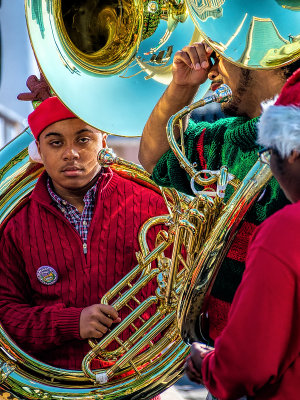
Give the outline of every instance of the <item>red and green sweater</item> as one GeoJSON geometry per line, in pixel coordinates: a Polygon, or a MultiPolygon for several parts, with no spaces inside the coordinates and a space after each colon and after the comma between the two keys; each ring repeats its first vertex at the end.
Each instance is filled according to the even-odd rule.
{"type": "MultiPolygon", "coordinates": [[[[213,123],[204,122],[196,123],[190,119],[188,128],[185,133],[185,146],[187,158],[193,163],[197,163],[198,169],[209,169],[214,170],[219,169],[222,165],[226,165],[231,173],[241,180],[243,179],[257,160],[259,147],[256,143],[257,130],[256,128],[257,118],[249,120],[243,117],[234,117],[232,118],[225,118],[213,123]]],[[[272,178],[261,197],[248,212],[242,225],[227,255],[222,264],[212,290],[208,306],[209,326],[209,336],[213,341],[221,333],[226,324],[231,302],[242,277],[247,249],[249,240],[256,226],[272,214],[288,203],[276,180],[272,178]]],[[[184,193],[192,194],[190,187],[190,177],[180,166],[176,157],[170,149],[158,162],[152,174],[153,180],[160,186],[171,186],[184,193]]],[[[234,191],[229,186],[226,191],[225,202],[234,191]]]]}

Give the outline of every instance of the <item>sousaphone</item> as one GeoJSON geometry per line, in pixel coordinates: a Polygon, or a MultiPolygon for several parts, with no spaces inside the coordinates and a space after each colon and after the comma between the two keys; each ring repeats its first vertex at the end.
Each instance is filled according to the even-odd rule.
{"type": "MultiPolygon", "coordinates": [[[[168,83],[173,54],[176,50],[197,39],[197,33],[191,38],[195,29],[188,16],[188,8],[194,22],[212,47],[230,61],[248,68],[272,68],[284,65],[299,57],[299,1],[252,1],[250,5],[238,0],[190,1],[125,1],[105,2],[98,0],[26,0],[25,5],[30,38],[39,65],[53,90],[76,115],[88,123],[106,132],[128,136],[139,134],[147,117],[158,98],[156,90],[161,82],[168,83]],[[176,32],[180,32],[176,45],[172,41],[176,32]],[[142,124],[134,118],[143,115],[142,124]]],[[[91,352],[83,359],[83,371],[73,371],[58,369],[37,361],[24,352],[9,338],[4,329],[0,328],[0,385],[18,398],[41,399],[149,399],[175,382],[182,375],[182,366],[189,348],[182,339],[191,342],[198,339],[196,325],[201,307],[215,276],[217,260],[223,257],[237,227],[232,220],[240,220],[270,176],[270,171],[257,164],[243,184],[228,178],[228,171],[212,172],[211,181],[223,188],[229,183],[236,188],[235,194],[225,208],[219,195],[212,199],[206,193],[189,197],[172,190],[162,191],[171,214],[149,220],[141,229],[140,241],[141,249],[137,257],[137,266],[101,300],[108,304],[117,297],[113,305],[118,309],[135,296],[149,278],[151,261],[158,259],[157,268],[152,271],[158,282],[158,291],[149,301],[159,304],[157,312],[151,322],[136,333],[122,348],[128,347],[128,352],[118,350],[113,355],[105,349],[115,337],[113,332],[99,342],[91,342],[91,352]],[[146,238],[148,229],[153,225],[165,223],[169,226],[169,231],[158,234],[155,252],[149,252],[146,238]],[[114,364],[106,370],[94,371],[89,367],[93,356],[114,357],[114,364]],[[173,245],[172,259],[164,257],[164,250],[173,245]],[[213,229],[218,239],[209,233],[213,229]],[[116,295],[125,291],[125,297],[116,295]],[[182,247],[187,249],[183,258],[182,247]],[[131,372],[125,378],[123,372],[131,372]]],[[[0,152],[0,222],[4,222],[22,203],[33,187],[42,169],[40,165],[29,163],[27,147],[33,136],[28,129],[0,152]]],[[[102,165],[110,165],[121,173],[131,176],[154,190],[159,190],[142,169],[104,152],[100,155],[102,165]]],[[[194,182],[207,184],[192,165],[186,164],[194,182]]],[[[183,165],[187,161],[170,134],[170,142],[183,165]]],[[[222,93],[208,101],[222,101],[222,93]]],[[[175,116],[169,125],[171,133],[175,116]]],[[[131,321],[127,320],[123,325],[124,329],[131,321]]],[[[142,304],[136,312],[144,309],[142,304]]]]}

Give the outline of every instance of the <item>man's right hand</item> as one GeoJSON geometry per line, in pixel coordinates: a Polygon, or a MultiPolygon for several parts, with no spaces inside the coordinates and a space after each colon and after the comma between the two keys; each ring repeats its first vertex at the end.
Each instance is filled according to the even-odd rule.
{"type": "Polygon", "coordinates": [[[112,306],[100,304],[94,304],[94,305],[84,308],[81,313],[80,318],[80,335],[82,339],[101,338],[105,335],[113,323],[118,323],[121,321],[116,310],[112,306]]]}
{"type": "Polygon", "coordinates": [[[176,85],[193,86],[198,86],[205,82],[208,77],[208,73],[212,65],[210,57],[213,51],[206,43],[203,42],[199,43],[194,43],[191,45],[185,47],[181,50],[175,53],[173,63],[173,81],[176,85]]]}
{"type": "MultiPolygon", "coordinates": [[[[212,67],[211,56],[213,51],[206,43],[195,43],[192,45],[186,46],[180,51],[176,52],[174,56],[172,74],[173,72],[173,78],[170,84],[152,112],[144,128],[140,144],[139,155],[139,159],[144,168],[151,174],[155,166],[163,154],[170,148],[166,132],[166,128],[169,118],[183,108],[191,103],[201,84],[205,82],[212,67]]],[[[183,130],[187,129],[188,117],[183,120],[183,130]]],[[[177,139],[179,136],[179,130],[176,126],[174,133],[177,139]]]]}

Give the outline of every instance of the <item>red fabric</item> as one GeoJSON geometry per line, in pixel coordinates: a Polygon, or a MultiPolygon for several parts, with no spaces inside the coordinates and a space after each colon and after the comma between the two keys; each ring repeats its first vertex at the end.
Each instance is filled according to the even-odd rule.
{"type": "MultiPolygon", "coordinates": [[[[216,298],[210,295],[208,303],[207,312],[209,319],[209,337],[214,341],[221,334],[227,323],[229,311],[230,311],[231,303],[226,302],[216,298]]],[[[246,259],[247,251],[250,240],[257,225],[244,221],[241,226],[227,254],[228,258],[244,263],[246,259]]]]}
{"type": "Polygon", "coordinates": [[[207,129],[203,129],[196,146],[199,158],[200,163],[199,170],[206,169],[207,169],[207,166],[206,161],[204,155],[204,140],[205,130],[207,129]]]}
{"type": "Polygon", "coordinates": [[[236,260],[236,261],[245,262],[249,242],[253,233],[257,226],[255,224],[244,221],[241,226],[237,234],[234,239],[232,244],[227,254],[228,258],[236,260]]]}
{"type": "Polygon", "coordinates": [[[298,70],[294,72],[292,76],[290,77],[289,78],[283,87],[278,98],[274,104],[275,104],[275,106],[279,105],[282,106],[291,106],[300,107],[300,69],[298,69],[298,70]]]}
{"type": "Polygon", "coordinates": [[[251,242],[246,262],[246,269],[232,304],[227,325],[221,335],[215,342],[215,350],[203,359],[202,373],[205,385],[212,394],[222,400],[239,398],[244,395],[252,396],[254,400],[275,400],[298,399],[300,391],[300,255],[299,251],[300,229],[300,202],[287,206],[262,223],[257,229],[251,242]]]}
{"type": "Polygon", "coordinates": [[[72,118],[78,118],[56,97],[49,97],[42,102],[28,117],[28,122],[31,130],[35,138],[37,139],[43,130],[50,125],[56,122],[67,119],[72,118]]]}
{"type": "Polygon", "coordinates": [[[227,323],[229,311],[230,311],[231,303],[226,302],[216,298],[210,294],[207,309],[207,313],[209,320],[209,336],[214,342],[221,333],[225,327],[227,323]]]}
{"type": "MultiPolygon", "coordinates": [[[[151,190],[119,176],[108,169],[99,179],[96,203],[88,237],[88,254],[84,256],[80,236],[63,215],[53,204],[46,187],[47,174],[42,174],[29,200],[19,212],[10,219],[1,233],[0,248],[0,320],[6,330],[25,351],[48,364],[67,369],[81,369],[82,358],[91,349],[86,341],[80,339],[79,332],[79,319],[81,311],[84,307],[97,303],[107,291],[137,264],[135,252],[139,250],[137,238],[140,227],[150,216],[166,214],[167,210],[162,197],[151,190]],[[36,272],[40,266],[52,266],[58,274],[58,282],[48,287],[37,280],[36,272]]],[[[153,229],[148,235],[150,243],[153,243],[158,229],[153,229]]],[[[154,287],[150,285],[141,296],[146,297],[153,292],[154,287]]],[[[126,315],[121,313],[121,319],[126,315]]]]}

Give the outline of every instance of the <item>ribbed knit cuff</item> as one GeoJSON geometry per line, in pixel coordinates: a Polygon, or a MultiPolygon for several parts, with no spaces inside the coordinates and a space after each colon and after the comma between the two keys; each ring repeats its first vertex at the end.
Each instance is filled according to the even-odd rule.
{"type": "Polygon", "coordinates": [[[58,329],[62,336],[62,337],[66,336],[70,339],[74,339],[81,340],[80,333],[80,315],[83,309],[84,308],[80,308],[71,307],[60,310],[57,314],[56,319],[58,329]]]}
{"type": "Polygon", "coordinates": [[[162,156],[157,163],[153,170],[151,178],[153,179],[153,180],[157,185],[167,187],[171,185],[171,182],[169,176],[168,165],[168,161],[170,157],[171,157],[173,153],[171,149],[164,154],[162,156]]]}

